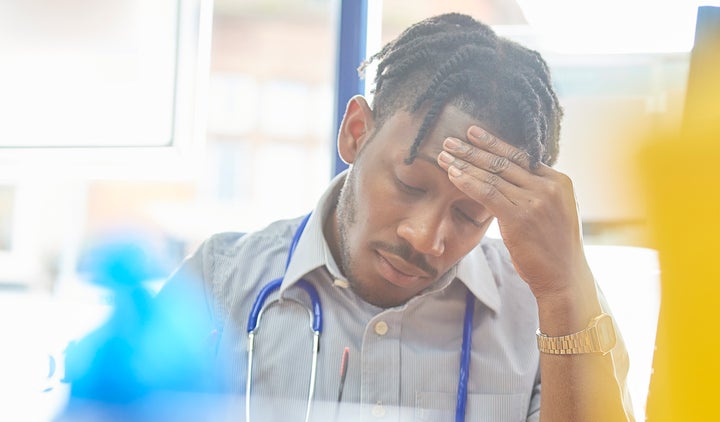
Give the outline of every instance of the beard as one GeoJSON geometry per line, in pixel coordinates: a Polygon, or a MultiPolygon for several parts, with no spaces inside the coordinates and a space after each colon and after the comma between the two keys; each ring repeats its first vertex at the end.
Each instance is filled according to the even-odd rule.
{"type": "Polygon", "coordinates": [[[356,187],[357,179],[355,169],[351,169],[348,174],[344,184],[340,191],[336,208],[336,215],[338,231],[338,238],[339,264],[342,274],[346,277],[351,290],[361,298],[367,302],[372,303],[368,297],[368,293],[362,286],[353,270],[351,254],[349,247],[349,239],[350,227],[354,225],[357,221],[357,211],[355,205],[357,200],[356,195],[356,187]]]}
{"type": "MultiPolygon", "coordinates": [[[[402,300],[392,298],[373,288],[370,280],[361,280],[354,270],[356,268],[350,248],[350,237],[351,229],[357,222],[357,200],[356,191],[358,182],[356,169],[352,169],[348,174],[345,182],[339,194],[334,217],[337,219],[338,263],[341,273],[346,277],[349,287],[359,298],[368,303],[381,308],[388,308],[404,304],[409,298],[402,300]]],[[[376,241],[371,243],[372,247],[388,251],[397,255],[423,269],[434,278],[437,277],[437,270],[431,266],[422,258],[411,259],[412,251],[409,245],[398,245],[394,246],[383,242],[376,241]]]]}
{"type": "Polygon", "coordinates": [[[358,182],[355,169],[351,169],[340,192],[336,209],[336,213],[338,232],[338,236],[339,266],[342,273],[346,278],[350,288],[359,298],[368,303],[383,308],[387,308],[398,305],[397,303],[389,303],[387,298],[370,288],[370,283],[361,281],[354,270],[352,254],[349,246],[350,228],[357,223],[357,211],[356,207],[357,201],[356,190],[356,186],[358,182]]]}

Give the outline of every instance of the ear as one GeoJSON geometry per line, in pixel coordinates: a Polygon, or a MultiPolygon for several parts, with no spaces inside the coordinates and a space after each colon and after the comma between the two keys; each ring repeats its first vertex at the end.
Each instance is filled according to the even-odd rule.
{"type": "Polygon", "coordinates": [[[363,96],[356,95],[349,100],[339,129],[338,138],[338,151],[340,156],[346,163],[350,164],[354,163],[357,158],[359,152],[370,138],[374,129],[374,120],[372,110],[363,96]]]}

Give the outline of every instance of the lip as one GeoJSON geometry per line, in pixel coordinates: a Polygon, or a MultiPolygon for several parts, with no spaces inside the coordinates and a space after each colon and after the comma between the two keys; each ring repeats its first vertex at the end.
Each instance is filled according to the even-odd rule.
{"type": "Polygon", "coordinates": [[[408,287],[415,284],[423,278],[429,277],[428,274],[401,258],[391,254],[384,253],[380,251],[376,251],[378,258],[378,269],[381,276],[391,283],[399,287],[408,287]]]}

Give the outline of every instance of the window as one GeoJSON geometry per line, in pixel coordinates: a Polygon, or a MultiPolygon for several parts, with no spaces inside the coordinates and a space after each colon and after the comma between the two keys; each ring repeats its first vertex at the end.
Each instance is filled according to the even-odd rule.
{"type": "Polygon", "coordinates": [[[198,240],[213,231],[233,229],[247,231],[259,228],[278,218],[285,218],[309,212],[325,188],[331,174],[332,147],[335,141],[333,130],[334,95],[333,90],[337,36],[335,17],[337,2],[326,0],[283,1],[279,0],[215,0],[209,95],[205,174],[201,188],[201,198],[197,214],[214,215],[212,219],[199,219],[196,230],[198,240]]]}
{"type": "Polygon", "coordinates": [[[158,0],[149,2],[140,0],[99,2],[88,1],[60,2],[45,0],[27,2],[0,0],[0,99],[0,159],[10,167],[4,166],[2,175],[13,176],[18,169],[43,168],[49,163],[61,168],[70,168],[80,163],[98,169],[121,163],[138,167],[139,150],[147,153],[147,163],[166,163],[157,153],[186,148],[197,141],[198,113],[202,112],[203,69],[208,51],[209,2],[202,0],[158,0]]]}

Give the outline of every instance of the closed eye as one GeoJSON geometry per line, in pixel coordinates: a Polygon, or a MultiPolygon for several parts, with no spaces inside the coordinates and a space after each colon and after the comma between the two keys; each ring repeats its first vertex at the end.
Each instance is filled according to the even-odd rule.
{"type": "Polygon", "coordinates": [[[455,208],[455,212],[462,218],[468,222],[479,228],[480,227],[482,226],[482,223],[471,217],[460,209],[461,208],[455,208]]]}
{"type": "Polygon", "coordinates": [[[410,194],[416,195],[421,194],[425,192],[423,189],[408,185],[398,178],[396,176],[396,182],[402,191],[403,191],[410,194]]]}

